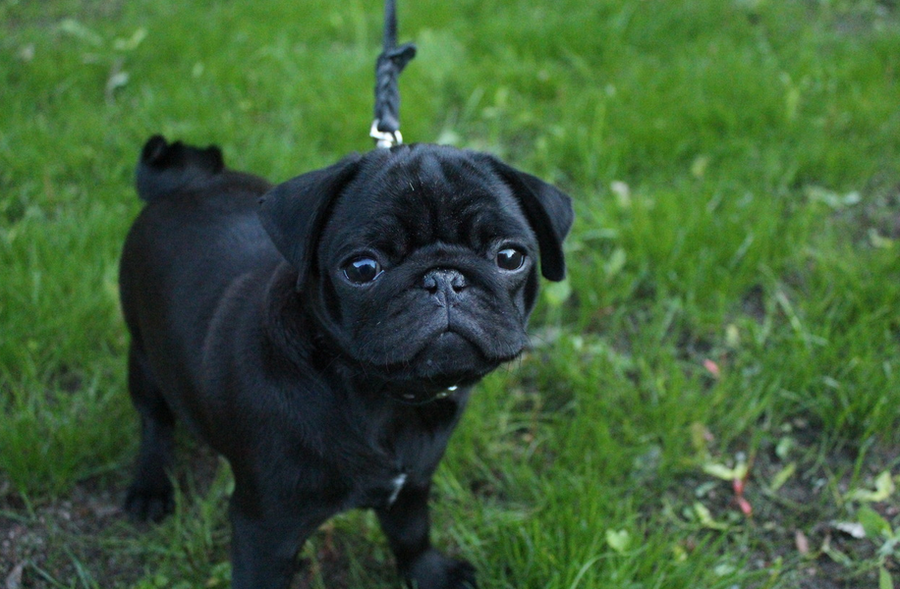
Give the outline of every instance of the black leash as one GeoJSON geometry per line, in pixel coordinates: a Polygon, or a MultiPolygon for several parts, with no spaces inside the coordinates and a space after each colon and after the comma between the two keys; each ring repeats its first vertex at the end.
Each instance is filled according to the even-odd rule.
{"type": "Polygon", "coordinates": [[[376,77],[374,119],[369,135],[374,138],[378,148],[389,148],[402,143],[402,137],[399,130],[400,125],[399,116],[400,97],[398,83],[399,75],[416,53],[416,47],[412,42],[396,47],[397,33],[396,10],[395,0],[386,0],[385,11],[383,49],[376,62],[376,77]]]}

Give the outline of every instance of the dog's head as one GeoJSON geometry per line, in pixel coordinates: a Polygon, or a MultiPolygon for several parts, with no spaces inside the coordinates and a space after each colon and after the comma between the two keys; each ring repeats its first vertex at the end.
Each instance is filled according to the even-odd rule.
{"type": "Polygon", "coordinates": [[[425,400],[448,387],[471,384],[497,366],[519,355],[527,342],[525,326],[538,294],[538,269],[548,280],[563,280],[565,269],[562,244],[574,218],[569,196],[537,178],[514,169],[487,154],[418,143],[351,156],[330,167],[305,174],[274,188],[263,198],[259,218],[277,248],[298,273],[298,288],[325,332],[349,358],[368,373],[391,382],[391,391],[409,400],[425,400]]]}

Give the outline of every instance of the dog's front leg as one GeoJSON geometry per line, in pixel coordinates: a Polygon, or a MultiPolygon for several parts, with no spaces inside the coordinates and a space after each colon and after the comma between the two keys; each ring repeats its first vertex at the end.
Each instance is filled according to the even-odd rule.
{"type": "Polygon", "coordinates": [[[420,486],[411,485],[403,488],[392,505],[377,511],[382,528],[395,555],[399,571],[410,587],[421,589],[476,589],[475,570],[468,562],[455,560],[445,557],[432,547],[430,541],[430,523],[428,509],[429,484],[420,486]]]}
{"type": "Polygon", "coordinates": [[[297,555],[304,542],[326,518],[313,516],[308,513],[297,514],[297,506],[284,506],[283,510],[266,510],[267,514],[262,516],[252,514],[233,499],[230,508],[230,516],[232,527],[232,589],[287,589],[297,567],[297,555]]]}

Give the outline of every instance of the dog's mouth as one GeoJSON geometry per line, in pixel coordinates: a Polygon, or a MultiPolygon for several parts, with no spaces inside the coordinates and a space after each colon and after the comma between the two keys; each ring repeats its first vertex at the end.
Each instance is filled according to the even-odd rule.
{"type": "Polygon", "coordinates": [[[432,338],[410,361],[378,367],[384,376],[385,384],[384,391],[401,402],[419,404],[450,396],[459,389],[465,389],[472,386],[501,364],[518,356],[523,349],[511,350],[502,355],[496,355],[489,358],[482,352],[479,346],[472,342],[464,335],[452,330],[446,330],[432,338]]]}

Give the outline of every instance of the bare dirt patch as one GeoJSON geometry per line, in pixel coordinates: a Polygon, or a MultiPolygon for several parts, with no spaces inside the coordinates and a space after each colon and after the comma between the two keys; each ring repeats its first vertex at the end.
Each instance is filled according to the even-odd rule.
{"type": "MultiPolygon", "coordinates": [[[[864,449],[823,441],[816,428],[800,419],[793,423],[762,433],[753,447],[736,448],[732,455],[739,458],[719,457],[712,458],[729,466],[740,460],[746,460],[749,472],[741,487],[732,481],[700,476],[685,476],[682,486],[665,491],[666,501],[676,507],[672,524],[681,528],[695,526],[696,546],[711,538],[722,541],[729,554],[739,555],[744,566],[759,572],[765,580],[760,587],[796,587],[802,589],[870,589],[878,586],[878,553],[883,541],[863,536],[857,515],[862,506],[872,509],[896,529],[900,521],[900,498],[895,491],[882,501],[861,501],[854,498],[854,490],[875,488],[878,477],[895,470],[900,460],[893,446],[873,444],[864,449]]],[[[882,562],[895,580],[900,572],[900,562],[896,551],[882,562]]]]}

